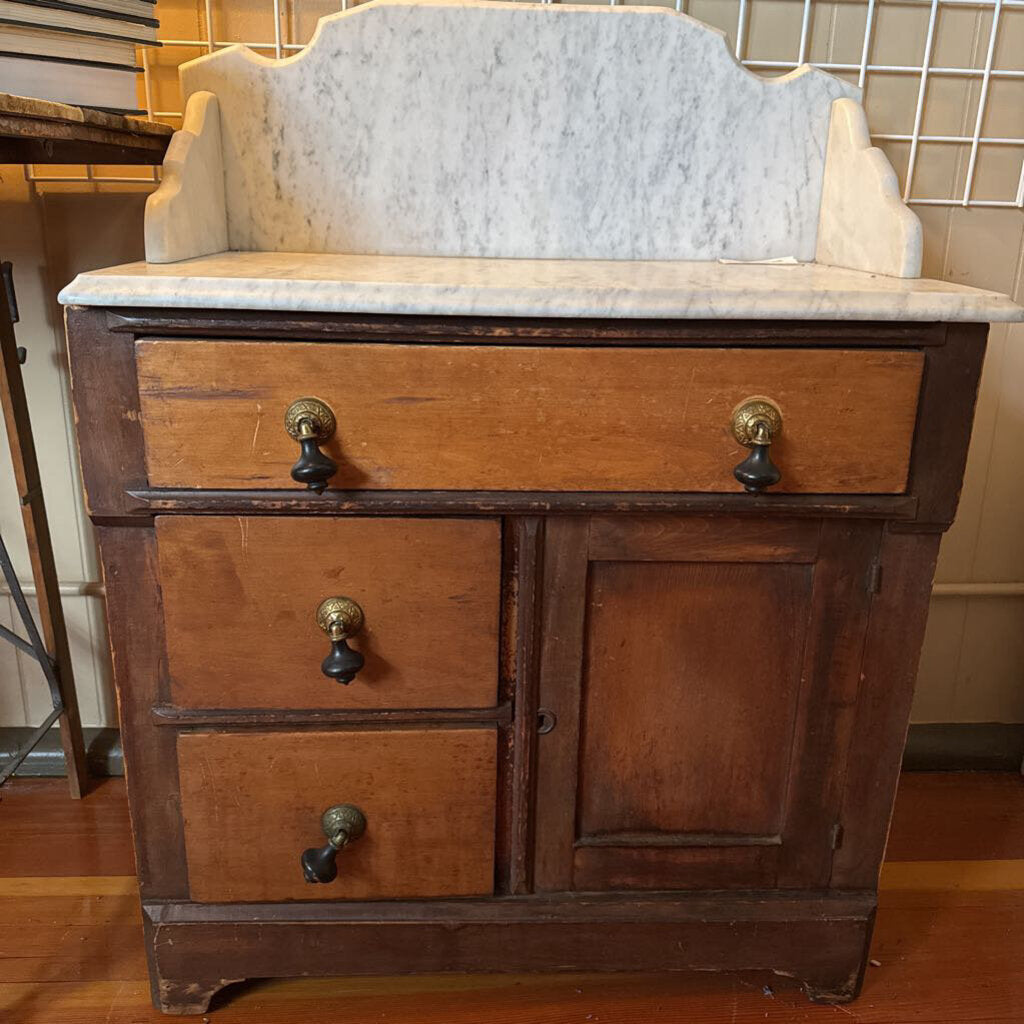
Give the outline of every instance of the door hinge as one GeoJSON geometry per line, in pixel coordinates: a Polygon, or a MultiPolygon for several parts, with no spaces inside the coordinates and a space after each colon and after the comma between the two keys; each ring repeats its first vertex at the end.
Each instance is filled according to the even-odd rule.
{"type": "Polygon", "coordinates": [[[868,593],[873,595],[881,592],[883,569],[880,561],[876,560],[870,564],[867,579],[867,589],[868,593]]]}
{"type": "Polygon", "coordinates": [[[843,841],[844,831],[842,824],[837,822],[832,826],[831,833],[831,847],[834,851],[840,849],[843,841]]]}

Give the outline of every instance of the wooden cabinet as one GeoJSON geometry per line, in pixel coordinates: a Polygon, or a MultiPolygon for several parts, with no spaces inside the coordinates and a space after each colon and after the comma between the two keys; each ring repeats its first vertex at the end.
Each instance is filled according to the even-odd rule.
{"type": "Polygon", "coordinates": [[[536,884],[540,890],[815,888],[827,886],[840,820],[839,791],[857,696],[869,605],[867,574],[878,553],[880,526],[871,522],[661,516],[564,519],[548,524],[545,547],[545,632],[559,640],[546,646],[541,659],[539,703],[557,725],[538,740],[536,884]]]}
{"type": "Polygon", "coordinates": [[[816,999],[849,1000],[860,986],[939,538],[954,516],[986,335],[983,325],[581,322],[321,316],[314,322],[289,315],[69,309],[73,385],[89,508],[100,539],[146,934],[157,1005],[168,1012],[203,1012],[215,990],[244,977],[468,970],[767,970],[798,978],[816,999]],[[784,418],[770,451],[783,479],[761,493],[745,493],[732,474],[746,452],[732,431],[733,409],[752,395],[770,398],[784,418]],[[338,465],[322,494],[297,487],[288,474],[299,448],[284,426],[285,409],[304,395],[329,403],[338,425],[321,450],[338,465]],[[346,686],[325,675],[320,661],[342,643],[360,665],[346,686]],[[362,616],[317,623],[320,601],[345,595],[362,616]]]}

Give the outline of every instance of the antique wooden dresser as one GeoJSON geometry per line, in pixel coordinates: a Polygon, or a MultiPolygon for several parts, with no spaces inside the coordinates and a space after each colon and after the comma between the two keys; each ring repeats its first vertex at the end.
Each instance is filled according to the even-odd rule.
{"type": "Polygon", "coordinates": [[[154,1002],[168,1013],[198,1013],[229,982],[250,977],[481,970],[750,969],[795,976],[815,999],[849,1000],[861,982],[938,544],[956,509],[989,320],[1022,316],[1003,296],[920,279],[921,227],[897,197],[894,174],[868,139],[855,88],[810,68],[768,83],[737,67],[718,33],[669,10],[381,0],[325,20],[302,56],[275,63],[236,47],[184,67],[188,111],[147,212],[147,262],[79,276],[64,292],[84,483],[101,548],[154,1002]]]}

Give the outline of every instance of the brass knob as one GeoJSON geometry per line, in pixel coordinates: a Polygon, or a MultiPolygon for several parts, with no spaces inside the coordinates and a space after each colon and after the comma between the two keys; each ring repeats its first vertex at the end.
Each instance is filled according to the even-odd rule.
{"type": "Polygon", "coordinates": [[[327,635],[331,643],[331,650],[321,665],[322,673],[345,685],[349,684],[364,664],[364,656],[348,646],[347,639],[359,632],[364,624],[364,613],[360,606],[351,598],[340,596],[324,599],[316,610],[316,623],[327,635]]]}
{"type": "Polygon", "coordinates": [[[769,452],[770,446],[782,431],[783,420],[781,411],[775,402],[764,396],[751,396],[739,404],[732,412],[732,431],[735,438],[741,445],[751,449],[751,453],[734,469],[734,476],[748,492],[757,493],[778,483],[781,478],[781,472],[771,459],[769,452]]]}
{"type": "Polygon", "coordinates": [[[301,856],[301,864],[306,881],[312,883],[329,883],[337,877],[336,859],[338,852],[363,835],[367,826],[366,817],[357,806],[349,804],[330,806],[322,815],[321,827],[328,841],[324,847],[306,849],[301,856]]]}
{"type": "Polygon", "coordinates": [[[329,406],[318,398],[306,397],[292,402],[286,411],[284,423],[288,434],[300,444],[300,456],[291,471],[292,479],[307,486],[311,490],[321,494],[327,482],[337,471],[337,464],[317,447],[332,437],[336,428],[336,418],[329,406]]]}

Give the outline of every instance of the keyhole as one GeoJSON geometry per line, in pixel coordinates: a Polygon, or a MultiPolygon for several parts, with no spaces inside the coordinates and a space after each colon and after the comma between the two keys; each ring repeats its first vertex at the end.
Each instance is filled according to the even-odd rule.
{"type": "Polygon", "coordinates": [[[537,731],[540,736],[551,732],[556,725],[557,719],[554,713],[546,709],[539,709],[537,716],[537,731]]]}

